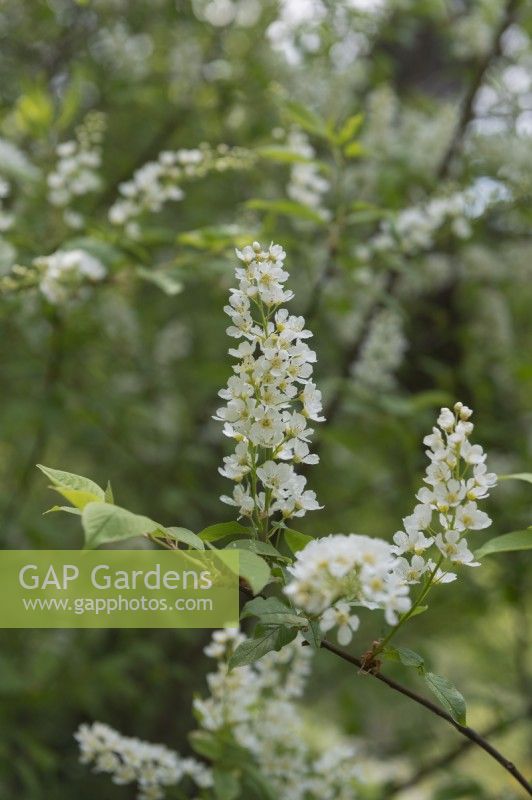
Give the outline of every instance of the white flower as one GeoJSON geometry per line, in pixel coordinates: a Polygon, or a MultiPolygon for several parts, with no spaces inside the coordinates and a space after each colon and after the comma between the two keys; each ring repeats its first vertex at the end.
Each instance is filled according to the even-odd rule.
{"type": "Polygon", "coordinates": [[[338,534],[312,541],[297,553],[295,563],[287,569],[293,577],[284,590],[295,604],[310,614],[320,614],[340,600],[353,605],[384,609],[389,617],[398,608],[407,610],[410,606],[407,584],[395,577],[394,570],[397,562],[390,545],[382,540],[353,534],[349,535],[338,534]]]}
{"type": "Polygon", "coordinates": [[[455,523],[456,528],[461,531],[466,530],[479,530],[490,526],[492,521],[486,513],[478,509],[476,502],[471,501],[457,508],[456,512],[455,523]]]}
{"type": "Polygon", "coordinates": [[[465,538],[460,539],[460,532],[455,530],[447,530],[444,535],[438,534],[435,539],[436,545],[442,554],[453,563],[457,563],[464,564],[468,566],[480,566],[479,562],[475,562],[473,554],[468,548],[465,538]]]}
{"type": "Polygon", "coordinates": [[[61,304],[72,298],[82,296],[84,286],[104,280],[107,274],[106,268],[101,261],[82,249],[75,249],[71,250],[59,250],[52,254],[34,259],[34,264],[41,272],[39,289],[49,302],[55,305],[61,304]]]}
{"type": "Polygon", "coordinates": [[[251,518],[256,527],[267,525],[270,515],[277,514],[283,519],[302,516],[308,511],[320,508],[315,493],[306,488],[306,478],[295,473],[294,464],[315,464],[320,459],[310,452],[309,444],[313,431],[308,424],[309,419],[321,421],[321,394],[311,379],[316,356],[304,340],[311,336],[302,317],[291,316],[286,308],[278,306],[293,295],[283,287],[289,273],[283,268],[286,254],[280,245],[271,244],[266,250],[256,241],[236,252],[241,264],[235,270],[239,282],[238,287],[232,289],[225,310],[233,323],[227,330],[227,334],[242,341],[228,352],[238,360],[225,388],[218,393],[227,404],[216,411],[215,419],[224,422],[224,433],[237,441],[234,455],[225,458],[221,474],[237,483],[232,497],[223,496],[222,501],[237,506],[240,515],[251,518]],[[251,312],[256,309],[258,313],[255,320],[251,312]]]}
{"type": "Polygon", "coordinates": [[[360,623],[359,617],[351,614],[351,609],[348,603],[340,601],[332,607],[327,609],[322,615],[320,619],[320,628],[324,633],[330,630],[334,627],[338,627],[337,635],[337,639],[340,645],[345,646],[349,644],[352,638],[352,634],[357,631],[360,623]]]}

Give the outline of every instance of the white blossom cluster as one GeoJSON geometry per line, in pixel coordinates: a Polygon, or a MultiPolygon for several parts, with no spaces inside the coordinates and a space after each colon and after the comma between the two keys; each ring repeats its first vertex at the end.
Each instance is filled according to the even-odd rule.
{"type": "Polygon", "coordinates": [[[478,566],[465,538],[467,531],[486,529],[491,523],[489,516],[478,508],[477,501],[485,499],[496,482],[496,475],[487,471],[485,454],[481,446],[470,442],[469,437],[473,430],[470,409],[458,401],[452,410],[443,407],[432,433],[424,439],[430,461],[425,478],[426,485],[417,494],[418,503],[412,514],[403,520],[404,529],[395,533],[392,546],[383,540],[357,535],[333,535],[312,541],[297,553],[295,563],[287,569],[292,578],[284,590],[295,605],[311,615],[320,615],[320,625],[323,632],[337,627],[338,641],[347,645],[360,624],[358,617],[352,613],[355,606],[384,610],[387,623],[394,626],[398,621],[398,616],[411,608],[410,585],[426,581],[425,585],[452,582],[457,576],[444,568],[448,565],[478,566]]]}
{"type": "Polygon", "coordinates": [[[34,259],[33,263],[39,272],[39,289],[44,296],[51,304],[56,305],[62,304],[73,298],[82,296],[88,284],[104,281],[108,271],[100,260],[82,249],[74,249],[72,250],[59,250],[48,256],[42,256],[34,259]]]}
{"type": "Polygon", "coordinates": [[[287,194],[293,200],[314,210],[325,220],[331,219],[331,212],[323,206],[323,196],[330,190],[330,182],[320,174],[317,165],[311,161],[316,154],[305,133],[297,129],[293,129],[288,136],[287,143],[291,150],[309,160],[295,163],[291,166],[290,181],[287,188],[287,194]]]}
{"type": "Polygon", "coordinates": [[[145,164],[135,172],[131,180],[121,183],[119,187],[120,198],[113,204],[109,212],[109,219],[113,224],[126,226],[126,231],[133,239],[140,235],[137,219],[145,213],[156,213],[162,210],[166,203],[182,200],[185,195],[180,185],[184,181],[202,178],[210,172],[224,172],[230,169],[243,169],[249,165],[251,158],[250,152],[240,147],[231,148],[226,145],[221,144],[214,148],[207,144],[203,144],[193,149],[180,149],[176,151],[164,151],[160,153],[157,160],[145,164]]]}
{"type": "Polygon", "coordinates": [[[0,234],[8,230],[12,227],[14,220],[14,216],[3,208],[3,200],[9,196],[11,189],[10,183],[0,175],[0,234]]]}
{"type": "Polygon", "coordinates": [[[272,788],[276,796],[288,800],[353,800],[360,796],[356,788],[363,782],[363,770],[357,745],[351,740],[339,736],[332,746],[317,754],[305,738],[308,724],[297,701],[302,697],[311,668],[312,649],[303,646],[299,637],[278,652],[271,652],[251,665],[228,670],[227,661],[233,651],[246,637],[235,629],[214,632],[212,643],[205,650],[206,654],[218,660],[217,670],[207,676],[210,694],[207,698],[194,700],[194,708],[201,727],[210,732],[230,730],[237,744],[249,752],[258,769],[272,788]]]}
{"type": "Polygon", "coordinates": [[[136,783],[138,789],[137,800],[158,800],[164,796],[166,787],[177,785],[187,776],[200,788],[210,788],[213,784],[212,772],[209,768],[192,758],[183,758],[163,745],[147,743],[136,738],[125,737],[107,725],[96,721],[91,725],[82,724],[75,734],[80,750],[81,763],[93,765],[94,771],[111,775],[114,783],[120,785],[136,783]]]}
{"type": "Polygon", "coordinates": [[[292,577],[284,591],[295,605],[312,615],[321,615],[320,626],[324,632],[338,625],[338,639],[343,644],[348,644],[351,639],[352,632],[357,630],[359,623],[358,617],[351,612],[354,606],[384,610],[386,622],[391,625],[398,623],[398,615],[409,610],[411,606],[408,584],[396,568],[398,561],[391,545],[382,539],[354,534],[347,535],[337,534],[314,540],[296,554],[296,561],[287,569],[292,577]]]}
{"type": "Polygon", "coordinates": [[[396,569],[410,584],[419,583],[424,575],[430,575],[435,582],[449,582],[457,578],[454,573],[441,571],[440,566],[447,562],[454,565],[479,566],[465,539],[467,532],[488,528],[492,521],[487,514],[478,508],[477,502],[488,497],[490,489],[496,485],[497,475],[487,471],[485,453],[480,445],[471,443],[469,439],[474,427],[470,419],[473,411],[458,401],[452,409],[442,408],[433,431],[424,440],[430,462],[424,479],[425,485],[417,494],[418,503],[411,515],[403,519],[404,529],[395,533],[393,550],[400,559],[396,569]],[[427,559],[427,552],[432,546],[436,556],[427,559]]]}
{"type": "Polygon", "coordinates": [[[364,245],[359,246],[356,251],[358,259],[365,262],[378,255],[398,251],[406,255],[410,255],[429,250],[434,246],[436,235],[447,225],[452,234],[459,239],[469,239],[472,234],[471,221],[480,217],[495,204],[509,200],[510,195],[509,190],[501,182],[486,178],[480,178],[464,190],[455,192],[446,196],[435,197],[424,204],[408,207],[402,210],[392,219],[386,219],[381,223],[379,232],[364,245]]]}
{"type": "Polygon", "coordinates": [[[356,387],[372,391],[389,391],[395,387],[395,373],[402,363],[408,344],[403,331],[402,319],[397,312],[391,309],[383,309],[373,318],[370,328],[361,348],[360,355],[353,367],[352,374],[356,387]]]}
{"type": "Polygon", "coordinates": [[[80,227],[84,220],[70,208],[66,209],[75,200],[100,189],[102,182],[99,171],[101,166],[101,146],[105,125],[104,115],[98,112],[91,112],[77,129],[75,139],[59,144],[55,150],[58,158],[55,168],[47,177],[48,189],[48,198],[51,204],[65,209],[64,216],[66,223],[74,227],[80,227]]]}
{"type": "Polygon", "coordinates": [[[150,67],[150,60],[154,47],[152,37],[145,33],[132,33],[128,25],[122,19],[109,27],[101,29],[91,46],[91,51],[95,59],[118,74],[130,81],[140,80],[148,74],[150,67]]]}
{"type": "Polygon", "coordinates": [[[313,367],[317,357],[305,341],[313,334],[305,329],[303,317],[292,316],[282,304],[292,299],[294,293],[283,286],[289,276],[284,267],[285,252],[280,245],[273,244],[266,249],[256,242],[236,253],[242,264],[235,270],[240,286],[232,289],[228,304],[224,309],[233,322],[227,330],[229,336],[242,340],[238,346],[229,350],[230,355],[238,359],[226,388],[218,393],[227,403],[218,410],[215,419],[224,422],[224,433],[236,441],[235,454],[225,458],[221,474],[236,483],[231,497],[223,495],[221,501],[237,507],[240,515],[251,519],[259,530],[268,525],[270,515],[279,514],[281,518],[302,517],[307,511],[319,508],[315,493],[306,489],[306,477],[297,474],[294,465],[318,463],[318,457],[310,452],[309,443],[313,431],[308,424],[309,420],[319,422],[323,420],[321,394],[312,381],[313,367]]]}

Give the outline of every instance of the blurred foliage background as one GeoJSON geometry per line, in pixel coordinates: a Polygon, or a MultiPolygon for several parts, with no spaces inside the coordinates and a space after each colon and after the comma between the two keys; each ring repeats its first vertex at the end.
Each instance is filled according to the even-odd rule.
{"type": "MultiPolygon", "coordinates": [[[[532,11],[527,3],[501,0],[150,0],[3,0],[0,4],[0,369],[3,389],[0,421],[1,531],[4,548],[78,548],[81,534],[71,520],[41,515],[49,503],[45,484],[33,465],[40,462],[113,483],[117,502],[140,513],[195,530],[232,517],[217,497],[228,488],[216,471],[226,448],[212,414],[230,369],[223,309],[234,268],[233,248],[256,239],[283,243],[296,297],[293,305],[315,333],[318,385],[323,389],[328,422],[317,432],[321,462],[308,476],[326,509],[301,522],[301,530],[316,536],[339,531],[391,537],[411,509],[424,467],[423,440],[440,405],[460,399],[475,409],[476,437],[488,450],[490,467],[503,474],[530,470],[532,246],[530,232],[532,125],[532,11]],[[185,196],[140,208],[126,220],[115,202],[132,196],[124,182],[168,150],[193,165],[202,142],[213,147],[212,165],[174,177],[147,169],[136,179],[137,198],[179,184],[185,196]],[[92,279],[53,266],[56,252],[87,253],[104,266],[105,278],[92,279]]],[[[109,800],[134,795],[79,767],[72,732],[83,720],[101,719],[125,732],[186,751],[193,693],[204,689],[206,631],[2,631],[0,658],[0,788],[6,797],[20,791],[27,800],[87,800],[102,791],[109,800]]],[[[531,773],[530,557],[525,553],[491,557],[452,586],[435,592],[432,610],[412,623],[403,641],[448,675],[467,697],[474,726],[495,730],[494,740],[531,773]]],[[[365,741],[370,755],[405,761],[405,777],[449,752],[453,756],[397,796],[410,800],[520,797],[503,772],[469,749],[453,754],[457,738],[451,730],[321,653],[309,703],[309,730],[318,736],[325,715],[365,741]]],[[[490,500],[494,535],[529,526],[530,485],[504,482],[490,500]]],[[[355,645],[361,653],[379,633],[366,625],[355,645]]],[[[416,679],[399,666],[392,668],[405,683],[416,679]]]]}

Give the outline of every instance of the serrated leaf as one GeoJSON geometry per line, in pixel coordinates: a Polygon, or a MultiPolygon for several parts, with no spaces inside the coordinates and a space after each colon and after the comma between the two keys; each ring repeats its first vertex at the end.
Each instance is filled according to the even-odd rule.
{"type": "Polygon", "coordinates": [[[225,522],[211,525],[202,530],[198,535],[204,542],[213,542],[231,536],[250,536],[251,530],[237,522],[225,522]]]}
{"type": "Polygon", "coordinates": [[[82,476],[76,474],[54,469],[37,464],[37,466],[50,480],[55,488],[60,487],[66,489],[70,489],[92,493],[97,497],[102,500],[104,499],[104,492],[98,484],[91,480],[82,476]]]}
{"type": "Polygon", "coordinates": [[[480,558],[491,554],[528,550],[532,549],[532,529],[510,532],[494,538],[490,540],[475,552],[475,557],[480,558]]]}
{"type": "Polygon", "coordinates": [[[283,561],[290,561],[287,557],[282,555],[270,542],[266,542],[256,539],[239,539],[230,543],[229,543],[225,549],[245,549],[263,556],[268,556],[283,561]]]}
{"type": "Polygon", "coordinates": [[[264,559],[248,550],[237,548],[239,553],[239,575],[247,582],[254,594],[258,594],[270,580],[271,574],[270,567],[264,559]]]}
{"type": "Polygon", "coordinates": [[[271,651],[278,651],[293,640],[297,634],[295,630],[282,626],[269,629],[265,634],[257,638],[248,639],[240,644],[234,652],[229,661],[229,669],[250,664],[258,660],[271,651]]]}
{"type": "Polygon", "coordinates": [[[283,199],[276,200],[256,199],[251,199],[245,203],[247,208],[283,215],[313,222],[322,225],[326,224],[326,220],[316,211],[305,205],[294,201],[283,199]]]}
{"type": "Polygon", "coordinates": [[[383,657],[392,660],[400,662],[405,666],[414,667],[422,671],[425,667],[424,659],[418,654],[407,648],[388,646],[382,652],[383,657]]]}
{"type": "Polygon", "coordinates": [[[362,112],[349,117],[340,129],[337,136],[337,140],[339,144],[345,144],[354,138],[361,128],[364,118],[362,112]]]}
{"type": "Polygon", "coordinates": [[[72,504],[76,508],[82,510],[89,502],[99,502],[102,498],[95,493],[82,490],[68,488],[60,486],[52,486],[51,488],[60,494],[72,504]]]}
{"type": "Polygon", "coordinates": [[[455,721],[462,725],[466,725],[466,704],[463,696],[449,680],[430,672],[425,672],[424,676],[428,686],[435,695],[441,704],[448,712],[455,721]]]}
{"type": "Polygon", "coordinates": [[[194,533],[188,529],[173,526],[171,527],[165,527],[164,531],[169,534],[178,541],[183,543],[194,549],[200,550],[204,550],[205,548],[203,541],[194,533]]]}
{"type": "Polygon", "coordinates": [[[283,603],[280,599],[273,597],[266,598],[260,597],[256,597],[246,603],[239,618],[244,619],[251,616],[257,616],[263,624],[282,624],[287,626],[304,627],[308,625],[308,621],[303,617],[297,615],[292,608],[283,603]]]}
{"type": "Polygon", "coordinates": [[[283,531],[284,538],[287,545],[291,552],[295,555],[298,551],[303,549],[309,542],[313,541],[313,537],[307,535],[295,530],[286,527],[283,531]]]}
{"type": "Polygon", "coordinates": [[[86,549],[94,549],[105,543],[116,542],[135,537],[146,535],[160,528],[159,524],[147,517],[135,514],[119,506],[98,502],[93,502],[84,507],[82,514],[82,524],[85,535],[86,549]]]}
{"type": "Polygon", "coordinates": [[[532,483],[532,473],[515,473],[517,474],[498,475],[498,480],[517,480],[532,483]]]}

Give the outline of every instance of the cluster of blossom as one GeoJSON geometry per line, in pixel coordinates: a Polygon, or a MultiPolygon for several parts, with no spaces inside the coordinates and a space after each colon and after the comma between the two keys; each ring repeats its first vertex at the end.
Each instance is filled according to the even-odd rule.
{"type": "Polygon", "coordinates": [[[295,605],[312,615],[321,615],[320,626],[324,632],[338,626],[338,639],[343,644],[348,644],[359,625],[359,618],[351,612],[354,607],[384,610],[386,622],[391,625],[398,623],[398,615],[409,610],[411,606],[408,584],[397,570],[397,558],[391,545],[384,540],[355,534],[346,535],[338,534],[314,540],[297,553],[295,563],[287,569],[292,576],[284,591],[295,605]]]}
{"type": "Polygon", "coordinates": [[[96,721],[91,725],[82,724],[75,734],[80,750],[80,759],[82,763],[94,766],[94,771],[111,775],[114,783],[120,785],[136,783],[138,789],[137,800],[158,800],[164,796],[165,788],[179,784],[185,777],[189,777],[198,788],[210,788],[213,784],[212,774],[209,768],[192,758],[183,758],[163,745],[146,743],[136,738],[125,737],[107,725],[96,721]]]}
{"type": "Polygon", "coordinates": [[[510,196],[508,188],[500,182],[485,178],[479,178],[465,190],[455,192],[446,196],[436,197],[422,205],[409,207],[400,211],[393,219],[386,219],[381,224],[379,232],[364,245],[359,246],[356,251],[358,258],[362,261],[368,261],[374,256],[398,251],[406,255],[411,255],[431,249],[434,245],[436,235],[444,226],[448,225],[453,235],[461,239],[468,239],[472,234],[471,220],[478,218],[495,204],[509,200],[510,196]]]}
{"type": "Polygon", "coordinates": [[[218,660],[217,670],[207,676],[210,697],[195,700],[194,706],[201,728],[211,732],[230,730],[236,742],[251,754],[259,770],[274,791],[275,795],[286,800],[355,800],[358,796],[357,788],[363,781],[363,770],[358,748],[354,742],[339,736],[331,747],[317,754],[305,739],[305,733],[308,728],[297,700],[302,697],[311,668],[312,649],[302,646],[302,639],[298,638],[278,652],[271,652],[255,663],[228,671],[227,661],[233,650],[247,637],[235,630],[214,632],[212,643],[205,650],[206,654],[218,660]]]}
{"type": "MultiPolygon", "coordinates": [[[[200,728],[215,736],[220,732],[226,741],[229,734],[237,745],[249,754],[245,765],[256,769],[276,796],[288,800],[357,800],[365,789],[381,780],[382,769],[376,771],[353,739],[347,738],[334,728],[328,731],[327,744],[320,724],[320,751],[316,750],[316,739],[309,735],[309,720],[301,702],[311,670],[312,649],[304,646],[299,636],[279,652],[270,652],[253,664],[228,670],[228,661],[235,648],[247,638],[236,629],[214,631],[211,642],[205,649],[205,654],[217,661],[216,669],[207,676],[209,696],[194,699],[193,707],[200,728]]],[[[123,736],[101,722],[82,726],[75,735],[80,747],[82,763],[92,765],[95,771],[110,774],[116,784],[138,783],[138,800],[157,800],[164,796],[164,788],[179,784],[187,775],[201,791],[201,797],[210,798],[214,783],[211,770],[192,758],[185,758],[161,745],[154,745],[123,736]]],[[[392,777],[388,763],[386,775],[392,777]]]]}
{"type": "Polygon", "coordinates": [[[480,445],[471,443],[469,439],[474,427],[470,419],[473,411],[458,401],[452,409],[442,408],[432,433],[424,438],[430,462],[424,480],[426,484],[416,495],[419,502],[411,515],[403,519],[404,529],[395,533],[393,550],[400,558],[396,569],[410,584],[419,583],[425,574],[432,575],[435,582],[450,582],[456,578],[455,573],[442,571],[438,568],[446,561],[454,565],[478,566],[465,538],[467,532],[487,528],[491,523],[489,516],[478,508],[477,501],[485,499],[497,480],[496,474],[487,471],[485,453],[480,445]],[[435,548],[435,559],[425,557],[430,547],[435,548]]]}
{"type": "Polygon", "coordinates": [[[3,200],[9,196],[11,188],[9,182],[0,176],[0,234],[8,230],[12,227],[14,220],[13,215],[5,211],[3,207],[3,200]]]}
{"type": "Polygon", "coordinates": [[[294,293],[283,286],[289,276],[283,264],[286,255],[281,246],[273,244],[266,250],[256,242],[236,253],[242,264],[235,270],[240,286],[232,289],[228,305],[224,309],[233,323],[227,330],[229,336],[242,340],[238,347],[228,351],[239,360],[225,389],[218,393],[227,404],[218,410],[215,419],[224,422],[224,433],[237,442],[234,454],[225,458],[221,474],[236,483],[232,497],[222,496],[222,501],[237,507],[241,516],[251,518],[259,529],[274,514],[278,513],[284,519],[303,516],[307,511],[319,508],[315,492],[305,489],[306,479],[295,471],[294,464],[316,464],[319,458],[310,452],[309,443],[313,431],[308,425],[308,420],[323,421],[321,394],[312,381],[313,365],[317,357],[304,341],[313,335],[306,329],[303,317],[292,316],[281,304],[292,299],[294,293]]]}
{"type": "Polygon", "coordinates": [[[71,250],[59,250],[48,256],[44,256],[34,259],[33,263],[39,272],[39,288],[41,292],[50,303],[56,305],[62,304],[75,297],[80,297],[88,284],[101,281],[107,276],[107,270],[100,260],[82,249],[75,249],[71,250]]]}
{"type": "Polygon", "coordinates": [[[402,320],[399,314],[391,309],[384,309],[375,315],[367,335],[362,345],[359,357],[353,366],[352,374],[356,387],[364,390],[375,391],[389,391],[395,387],[395,374],[403,360],[408,344],[403,332],[402,320]]]}
{"type": "Polygon", "coordinates": [[[135,172],[131,180],[120,184],[119,189],[121,197],[114,203],[109,212],[109,219],[113,224],[126,226],[126,232],[134,238],[140,233],[136,220],[144,213],[155,213],[161,211],[166,203],[183,199],[184,193],[180,185],[183,181],[202,178],[210,172],[224,172],[231,169],[243,169],[248,167],[252,158],[250,151],[237,147],[231,148],[223,143],[214,148],[205,143],[194,149],[182,149],[175,151],[164,151],[159,154],[157,161],[148,162],[135,172]]]}
{"type": "Polygon", "coordinates": [[[315,151],[305,133],[297,129],[293,129],[288,136],[287,143],[290,149],[310,161],[297,162],[293,164],[290,173],[290,180],[287,190],[288,196],[293,200],[314,210],[325,220],[331,219],[331,212],[322,206],[323,195],[330,190],[330,182],[320,174],[317,166],[309,160],[315,157],[315,151]]]}
{"type": "MultiPolygon", "coordinates": [[[[77,129],[75,139],[59,144],[56,149],[58,159],[54,170],[48,176],[48,199],[52,205],[65,208],[78,198],[99,190],[102,182],[99,172],[101,165],[101,147],[105,126],[105,116],[99,112],[91,112],[77,129]]],[[[81,227],[84,219],[70,208],[64,211],[65,222],[73,227],[81,227]]]]}
{"type": "Polygon", "coordinates": [[[130,80],[140,80],[148,74],[150,66],[149,60],[153,50],[153,41],[150,35],[143,33],[133,34],[123,21],[118,21],[112,27],[100,29],[97,36],[91,45],[91,51],[95,59],[107,67],[111,68],[116,74],[121,75],[130,80]]]}
{"type": "Polygon", "coordinates": [[[387,623],[394,626],[398,620],[398,615],[410,610],[409,586],[420,583],[424,576],[431,582],[447,583],[455,579],[456,574],[442,569],[445,563],[478,566],[465,538],[467,531],[484,529],[492,523],[488,515],[478,508],[477,501],[485,499],[496,482],[496,475],[487,471],[485,454],[479,444],[471,444],[469,437],[473,430],[470,409],[458,401],[452,410],[443,407],[437,420],[438,425],[424,440],[431,463],[426,471],[425,486],[417,494],[418,503],[412,514],[403,520],[404,530],[395,533],[393,546],[382,540],[356,535],[333,535],[312,541],[297,554],[295,563],[287,569],[292,577],[284,591],[296,605],[310,615],[320,615],[321,629],[326,631],[338,626],[338,638],[341,643],[348,644],[359,625],[358,617],[351,612],[355,606],[384,610],[387,623]],[[427,551],[432,547],[432,557],[427,557],[427,551]]]}

